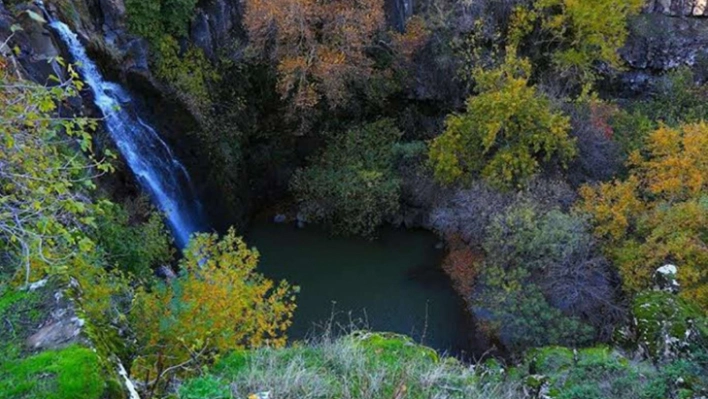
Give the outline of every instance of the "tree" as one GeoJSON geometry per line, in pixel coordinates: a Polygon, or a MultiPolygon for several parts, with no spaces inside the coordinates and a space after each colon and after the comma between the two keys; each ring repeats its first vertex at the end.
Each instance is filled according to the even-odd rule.
{"type": "Polygon", "coordinates": [[[107,264],[129,274],[138,281],[148,281],[154,274],[154,267],[168,265],[173,257],[173,241],[166,228],[162,216],[150,207],[140,214],[133,208],[130,213],[126,207],[115,204],[106,204],[101,214],[97,215],[96,222],[97,228],[95,232],[97,249],[103,252],[107,264]],[[130,220],[130,216],[143,218],[139,221],[130,220]]]}
{"type": "Polygon", "coordinates": [[[260,258],[257,250],[248,248],[232,229],[220,239],[216,234],[200,234],[193,237],[184,252],[184,257],[180,262],[181,273],[178,278],[157,284],[151,291],[141,286],[135,294],[131,317],[136,331],[138,357],[133,364],[131,372],[133,376],[143,379],[151,390],[159,389],[161,384],[175,374],[195,369],[221,353],[231,350],[264,346],[283,346],[286,342],[285,330],[291,325],[292,314],[295,309],[293,288],[283,281],[277,285],[254,271],[260,258]]]}
{"type": "Polygon", "coordinates": [[[176,37],[181,37],[187,34],[190,21],[193,15],[197,0],[126,0],[126,8],[129,29],[136,34],[142,36],[155,43],[165,35],[170,35],[176,37]]]}
{"type": "Polygon", "coordinates": [[[542,162],[549,162],[557,157],[563,165],[576,154],[575,141],[569,137],[569,119],[553,109],[549,99],[528,84],[530,65],[527,60],[519,59],[510,51],[502,67],[490,70],[476,69],[475,80],[480,94],[468,99],[466,112],[447,116],[445,132],[430,144],[430,160],[437,178],[444,183],[468,182],[479,173],[486,180],[495,186],[503,188],[518,187],[539,170],[542,162]]]}
{"type": "MultiPolygon", "coordinates": [[[[64,267],[69,263],[74,251],[90,252],[96,244],[84,233],[94,225],[96,214],[104,203],[92,201],[86,194],[95,188],[93,178],[113,169],[102,155],[93,153],[91,132],[97,121],[85,118],[61,118],[55,115],[61,102],[78,93],[82,86],[77,73],[69,66],[70,79],[49,88],[37,85],[19,78],[14,73],[9,60],[0,57],[0,75],[3,83],[0,87],[0,167],[0,250],[10,253],[21,266],[17,270],[25,284],[43,277],[53,268],[64,267]]],[[[108,150],[104,156],[113,158],[108,150]]]]}
{"type": "Polygon", "coordinates": [[[92,340],[100,357],[115,351],[111,344],[119,341],[117,325],[122,319],[117,299],[128,292],[128,283],[119,269],[110,271],[105,267],[107,255],[100,247],[96,238],[98,220],[111,204],[97,194],[95,178],[113,170],[110,161],[114,156],[108,149],[102,153],[94,150],[92,134],[98,120],[74,116],[67,100],[77,96],[83,86],[74,68],[59,61],[67,70],[67,80],[62,81],[54,77],[52,87],[41,86],[26,80],[15,70],[16,59],[0,57],[0,163],[0,255],[3,259],[0,269],[0,285],[23,285],[48,277],[66,289],[76,307],[77,314],[86,322],[82,330],[92,340]]]}
{"type": "Polygon", "coordinates": [[[372,75],[373,62],[366,54],[367,46],[371,45],[375,36],[384,26],[383,2],[379,0],[336,0],[324,2],[309,0],[247,0],[244,18],[244,24],[249,34],[251,48],[265,59],[270,59],[277,64],[278,82],[277,89],[283,99],[288,100],[291,116],[306,118],[306,112],[324,100],[332,109],[343,105],[348,98],[347,85],[354,80],[364,80],[372,75]]]}
{"type": "Polygon", "coordinates": [[[667,262],[676,263],[679,267],[679,280],[683,286],[681,294],[688,299],[694,300],[705,308],[708,304],[708,253],[706,242],[708,235],[708,158],[708,124],[702,122],[674,128],[663,126],[651,133],[645,142],[644,155],[637,150],[632,154],[628,163],[629,175],[626,179],[602,184],[596,187],[586,186],[580,189],[583,200],[579,208],[592,215],[596,235],[603,239],[607,252],[617,264],[623,279],[624,286],[631,294],[651,286],[651,278],[655,270],[667,262]]]}
{"type": "Polygon", "coordinates": [[[579,0],[536,0],[530,8],[518,7],[513,18],[510,37],[510,43],[520,51],[528,48],[533,53],[540,53],[541,58],[549,58],[554,67],[552,71],[574,83],[584,84],[593,83],[597,77],[596,67],[598,63],[605,63],[612,67],[619,68],[622,64],[618,51],[623,46],[628,35],[627,24],[629,17],[638,14],[646,2],[642,0],[596,0],[591,2],[579,0]]]}
{"type": "Polygon", "coordinates": [[[309,219],[330,225],[340,232],[350,234],[371,235],[387,216],[396,212],[399,206],[400,180],[394,170],[394,146],[401,135],[391,120],[386,119],[349,130],[346,134],[334,136],[320,157],[315,160],[311,166],[297,171],[292,180],[291,187],[303,211],[309,219]]]}

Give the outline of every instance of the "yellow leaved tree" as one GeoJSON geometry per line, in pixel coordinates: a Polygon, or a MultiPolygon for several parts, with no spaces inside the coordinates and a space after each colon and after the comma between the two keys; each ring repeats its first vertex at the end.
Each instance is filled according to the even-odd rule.
{"type": "Polygon", "coordinates": [[[568,118],[552,107],[550,99],[528,83],[532,65],[526,60],[517,58],[513,49],[509,49],[504,65],[489,70],[478,68],[473,75],[480,95],[468,98],[466,112],[449,115],[446,120],[446,131],[431,142],[429,156],[436,178],[444,183],[468,182],[478,174],[493,185],[503,188],[511,188],[519,186],[540,170],[542,163],[557,160],[564,164],[576,155],[575,141],[569,135],[570,126],[568,118]]]}
{"type": "Polygon", "coordinates": [[[708,309],[708,124],[702,122],[674,128],[662,126],[648,137],[644,148],[645,154],[635,151],[629,161],[630,175],[626,179],[602,184],[596,187],[584,186],[580,191],[583,200],[580,207],[594,218],[596,235],[603,239],[608,253],[618,266],[623,279],[624,287],[631,293],[650,287],[654,270],[666,263],[675,263],[678,267],[678,277],[682,287],[681,294],[708,309]]]}
{"type": "Polygon", "coordinates": [[[173,375],[193,370],[226,351],[264,346],[282,347],[286,342],[285,330],[290,326],[295,306],[295,290],[284,281],[277,284],[254,271],[260,258],[257,250],[248,248],[232,228],[223,238],[210,234],[195,235],[184,252],[184,257],[180,263],[181,272],[179,276],[150,290],[143,288],[137,289],[131,316],[136,331],[138,357],[133,364],[131,374],[136,378],[144,380],[152,392],[161,388],[173,375]]]}
{"type": "Polygon", "coordinates": [[[510,43],[520,50],[528,47],[553,63],[553,72],[572,82],[583,85],[592,84],[597,78],[597,63],[604,63],[614,68],[619,68],[623,65],[618,53],[623,46],[628,35],[628,27],[629,18],[639,13],[645,4],[645,0],[537,0],[528,8],[521,7],[517,8],[513,17],[510,32],[510,43]]]}

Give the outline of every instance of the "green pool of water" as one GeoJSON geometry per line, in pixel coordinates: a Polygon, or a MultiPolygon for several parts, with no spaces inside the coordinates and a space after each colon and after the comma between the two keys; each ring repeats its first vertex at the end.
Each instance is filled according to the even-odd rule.
{"type": "Polygon", "coordinates": [[[338,331],[340,326],[345,330],[351,326],[408,334],[416,340],[441,351],[460,356],[466,355],[473,348],[472,327],[462,301],[452,289],[448,278],[438,266],[444,251],[436,248],[437,238],[429,232],[387,228],[383,230],[376,241],[347,237],[333,237],[315,226],[299,229],[291,225],[257,221],[248,233],[249,245],[257,247],[261,254],[260,271],[271,279],[285,279],[301,288],[297,301],[298,307],[288,336],[296,341],[320,332],[331,320],[338,331]]]}

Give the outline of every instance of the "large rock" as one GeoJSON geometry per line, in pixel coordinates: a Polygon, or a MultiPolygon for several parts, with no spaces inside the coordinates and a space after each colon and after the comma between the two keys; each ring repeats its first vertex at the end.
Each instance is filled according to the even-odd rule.
{"type": "Polygon", "coordinates": [[[407,19],[413,15],[414,9],[414,0],[385,0],[384,5],[387,21],[390,26],[401,32],[404,31],[407,19]]]}
{"type": "Polygon", "coordinates": [[[211,60],[215,57],[214,49],[215,47],[213,43],[211,28],[209,22],[209,18],[203,10],[200,9],[192,21],[190,32],[190,38],[195,45],[203,50],[205,55],[211,60]]]}
{"type": "Polygon", "coordinates": [[[699,308],[691,304],[674,294],[663,291],[653,291],[639,294],[634,301],[633,308],[632,340],[636,346],[639,354],[658,362],[667,362],[685,356],[689,356],[696,347],[704,346],[708,337],[708,323],[699,308]]]}
{"type": "Polygon", "coordinates": [[[126,8],[123,0],[99,0],[100,8],[102,12],[103,20],[105,26],[104,29],[116,30],[125,28],[125,24],[126,8]]]}
{"type": "Polygon", "coordinates": [[[62,77],[62,70],[54,60],[61,53],[57,44],[43,22],[42,11],[35,6],[27,5],[19,8],[15,15],[11,14],[0,1],[0,44],[6,44],[0,51],[3,55],[8,56],[13,55],[12,60],[18,64],[24,75],[41,84],[49,84],[51,75],[62,77]]]}

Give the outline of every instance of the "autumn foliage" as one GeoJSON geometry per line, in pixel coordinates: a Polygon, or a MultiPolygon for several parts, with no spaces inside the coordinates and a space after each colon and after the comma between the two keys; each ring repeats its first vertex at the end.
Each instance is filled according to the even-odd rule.
{"type": "Polygon", "coordinates": [[[604,239],[608,251],[621,273],[625,288],[632,293],[650,286],[654,270],[666,263],[676,263],[679,271],[678,278],[682,285],[682,294],[708,308],[708,251],[706,241],[708,234],[708,161],[708,124],[703,122],[674,128],[661,126],[646,139],[645,154],[635,151],[629,158],[630,175],[626,179],[602,184],[596,187],[583,187],[580,192],[583,198],[580,208],[590,213],[594,217],[596,235],[604,239]]]}
{"type": "Polygon", "coordinates": [[[630,17],[639,13],[645,4],[644,0],[597,0],[593,1],[573,0],[536,0],[528,7],[517,7],[512,18],[510,42],[521,51],[528,47],[531,52],[539,52],[542,58],[548,59],[552,64],[552,72],[574,83],[584,84],[593,83],[598,77],[597,65],[601,63],[616,68],[621,68],[623,64],[618,52],[623,46],[628,35],[628,22],[630,17]]]}
{"type": "Polygon", "coordinates": [[[467,298],[471,296],[473,287],[478,271],[476,267],[482,260],[483,256],[468,245],[458,235],[454,235],[448,238],[447,242],[450,249],[443,261],[442,268],[451,279],[457,292],[467,298]]]}
{"type": "Polygon", "coordinates": [[[185,251],[185,258],[180,262],[181,272],[180,276],[151,290],[140,288],[135,295],[132,316],[137,333],[139,358],[133,364],[132,374],[145,380],[149,387],[159,383],[176,372],[183,372],[210,360],[219,353],[230,350],[266,346],[283,346],[286,342],[285,330],[290,326],[293,313],[295,309],[293,288],[284,281],[277,284],[255,272],[260,254],[254,249],[249,249],[241,238],[237,237],[233,229],[220,240],[216,235],[202,234],[194,237],[185,251]]]}
{"type": "Polygon", "coordinates": [[[263,56],[272,60],[277,64],[278,80],[278,93],[290,104],[292,112],[306,111],[324,100],[332,108],[342,105],[347,99],[347,85],[351,80],[365,78],[371,75],[373,63],[365,52],[377,33],[384,27],[383,1],[379,0],[337,0],[324,2],[312,0],[247,0],[244,21],[252,48],[263,56]]]}
{"type": "Polygon", "coordinates": [[[469,182],[479,174],[495,187],[512,188],[521,185],[540,170],[542,164],[557,159],[564,164],[576,154],[575,142],[569,135],[569,119],[551,106],[549,98],[528,83],[531,67],[527,60],[518,59],[511,49],[505,62],[501,67],[493,69],[478,69],[474,75],[480,95],[468,98],[466,112],[449,115],[446,120],[446,131],[431,143],[429,157],[437,179],[445,183],[469,182]]]}

